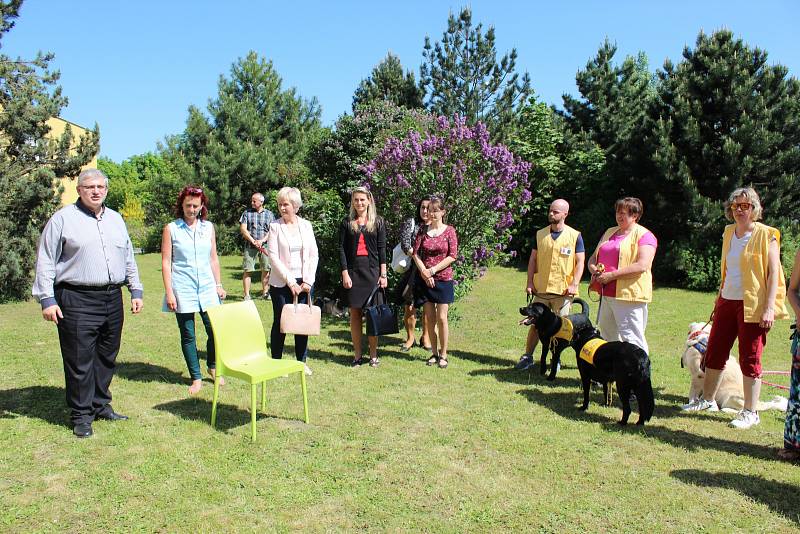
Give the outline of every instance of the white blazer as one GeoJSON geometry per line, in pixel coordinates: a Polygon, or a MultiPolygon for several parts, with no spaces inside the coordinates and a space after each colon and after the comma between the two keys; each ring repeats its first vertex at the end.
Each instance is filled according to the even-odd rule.
{"type": "MultiPolygon", "coordinates": [[[[269,279],[269,285],[277,287],[285,287],[290,281],[294,281],[289,269],[290,258],[289,239],[286,229],[286,224],[281,216],[269,225],[268,244],[268,253],[271,264],[271,269],[269,279]]],[[[309,285],[314,285],[319,258],[318,250],[312,226],[309,221],[298,216],[297,220],[302,244],[301,254],[302,266],[302,280],[309,285]]]]}

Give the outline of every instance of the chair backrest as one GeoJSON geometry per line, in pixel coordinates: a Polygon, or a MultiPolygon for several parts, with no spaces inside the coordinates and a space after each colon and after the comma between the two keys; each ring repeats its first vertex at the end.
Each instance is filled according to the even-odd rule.
{"type": "Polygon", "coordinates": [[[224,367],[236,367],[236,362],[266,356],[266,340],[263,326],[255,304],[252,300],[212,307],[207,310],[213,331],[217,363],[217,368],[224,374],[224,367]]]}

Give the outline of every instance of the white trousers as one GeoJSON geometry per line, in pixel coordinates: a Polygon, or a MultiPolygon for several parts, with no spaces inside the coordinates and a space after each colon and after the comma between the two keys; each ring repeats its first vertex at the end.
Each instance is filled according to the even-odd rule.
{"type": "Polygon", "coordinates": [[[604,339],[608,341],[625,341],[635,344],[649,354],[649,348],[645,336],[648,314],[647,303],[623,301],[616,298],[604,296],[600,305],[598,326],[604,339]]]}

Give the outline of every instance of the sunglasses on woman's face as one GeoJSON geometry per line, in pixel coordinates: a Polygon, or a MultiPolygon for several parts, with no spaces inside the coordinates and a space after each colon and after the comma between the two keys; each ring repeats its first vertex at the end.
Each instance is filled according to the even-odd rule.
{"type": "Polygon", "coordinates": [[[735,211],[739,210],[743,211],[747,211],[751,209],[753,204],[744,202],[742,203],[735,203],[731,205],[731,209],[735,211]]]}

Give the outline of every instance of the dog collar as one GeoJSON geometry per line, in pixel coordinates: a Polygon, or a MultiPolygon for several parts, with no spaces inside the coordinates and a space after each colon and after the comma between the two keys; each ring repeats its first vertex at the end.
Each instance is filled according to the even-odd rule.
{"type": "Polygon", "coordinates": [[[705,355],[707,348],[708,338],[706,337],[701,337],[692,347],[697,350],[700,354],[705,355]]]}

